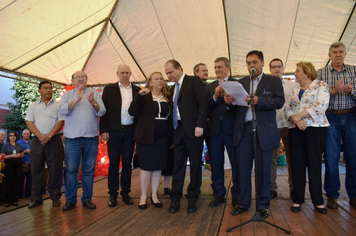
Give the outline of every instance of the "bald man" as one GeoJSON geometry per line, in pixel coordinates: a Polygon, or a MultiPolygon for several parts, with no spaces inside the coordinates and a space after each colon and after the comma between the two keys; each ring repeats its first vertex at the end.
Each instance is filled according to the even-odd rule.
{"type": "Polygon", "coordinates": [[[131,191],[131,168],[134,146],[133,135],[134,137],[134,117],[129,115],[128,109],[134,96],[141,89],[130,82],[130,78],[132,73],[128,65],[119,65],[116,73],[119,81],[108,85],[104,88],[103,95],[103,101],[107,111],[100,121],[100,132],[102,139],[108,141],[108,153],[110,161],[108,179],[108,188],[110,197],[108,203],[108,207],[115,207],[117,204],[117,199],[119,187],[119,168],[120,158],[122,155],[121,188],[121,194],[123,202],[128,205],[134,204],[129,194],[131,191]]]}

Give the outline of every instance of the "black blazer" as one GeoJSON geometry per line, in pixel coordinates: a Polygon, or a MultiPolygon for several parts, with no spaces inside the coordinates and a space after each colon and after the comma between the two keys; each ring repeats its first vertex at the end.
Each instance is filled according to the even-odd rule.
{"type": "MultiPolygon", "coordinates": [[[[258,103],[255,108],[256,108],[257,135],[261,148],[265,151],[273,150],[279,146],[279,136],[276,121],[276,114],[275,110],[283,107],[285,100],[283,87],[280,78],[264,74],[263,75],[257,87],[255,95],[258,95],[258,103]]],[[[242,134],[247,107],[234,105],[229,107],[234,108],[229,112],[236,111],[236,117],[234,127],[234,133],[233,142],[235,147],[240,143],[242,134]]],[[[248,76],[239,80],[246,91],[250,91],[250,78],[248,76]]]]}
{"type": "MultiPolygon", "coordinates": [[[[204,86],[199,77],[185,75],[183,82],[181,86],[179,95],[178,100],[178,107],[182,123],[184,127],[184,131],[190,139],[195,139],[195,127],[206,129],[207,121],[208,108],[207,97],[204,86]]],[[[171,89],[170,94],[171,107],[171,111],[173,111],[173,97],[175,88],[175,84],[171,89]]]]}
{"type": "MultiPolygon", "coordinates": [[[[111,84],[105,86],[102,97],[103,102],[106,108],[106,114],[100,118],[100,134],[113,130],[121,130],[121,110],[122,102],[120,90],[118,84],[118,82],[111,84]]],[[[140,88],[131,83],[132,89],[133,99],[135,95],[140,89],[140,88]]]]}
{"type": "Polygon", "coordinates": [[[152,145],[154,144],[155,124],[155,111],[154,102],[151,93],[142,96],[137,92],[131,104],[129,110],[129,115],[137,117],[137,121],[135,129],[134,140],[135,142],[143,144],[152,145]]]}
{"type": "MultiPolygon", "coordinates": [[[[214,101],[213,96],[215,92],[215,88],[219,85],[219,80],[214,81],[214,82],[207,84],[206,89],[207,94],[208,98],[209,111],[208,118],[208,130],[207,135],[211,136],[215,136],[219,134],[220,128],[220,123],[222,127],[221,127],[224,131],[225,134],[231,135],[233,134],[233,130],[235,118],[235,113],[227,112],[225,104],[224,97],[218,97],[217,102],[214,101]],[[220,122],[220,117],[222,118],[222,122],[220,122]]],[[[237,82],[237,80],[229,77],[227,81],[233,81],[237,82]]]]}

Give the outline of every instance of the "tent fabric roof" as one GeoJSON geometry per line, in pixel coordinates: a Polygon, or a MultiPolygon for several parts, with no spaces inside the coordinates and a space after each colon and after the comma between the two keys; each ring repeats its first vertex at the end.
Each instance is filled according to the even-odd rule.
{"type": "Polygon", "coordinates": [[[88,76],[88,84],[94,86],[102,85],[117,81],[116,70],[119,64],[128,64],[132,71],[131,82],[144,82],[152,72],[157,71],[164,73],[164,62],[173,58],[179,61],[187,74],[192,74],[194,65],[201,62],[207,64],[210,76],[214,77],[214,59],[221,56],[228,57],[231,61],[231,76],[246,76],[245,56],[247,52],[254,49],[263,51],[265,58],[264,72],[269,73],[268,62],[277,56],[285,62],[285,73],[293,73],[296,63],[300,61],[311,61],[317,69],[326,65],[329,59],[328,50],[331,43],[339,40],[343,41],[347,48],[346,64],[356,64],[356,18],[354,0],[287,0],[283,1],[267,0],[227,0],[223,1],[213,0],[136,0],[78,0],[74,1],[66,0],[61,1],[49,0],[0,0],[0,71],[42,79],[47,79],[62,85],[71,84],[71,75],[77,70],[84,70],[88,76]]]}

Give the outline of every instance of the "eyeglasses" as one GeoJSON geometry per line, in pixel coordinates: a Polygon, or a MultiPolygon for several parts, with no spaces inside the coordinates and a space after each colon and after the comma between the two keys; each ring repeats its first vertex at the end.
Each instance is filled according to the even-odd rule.
{"type": "Polygon", "coordinates": [[[280,65],[276,66],[271,66],[272,69],[281,69],[283,67],[280,65]]]}
{"type": "Polygon", "coordinates": [[[81,76],[77,76],[73,78],[80,80],[78,79],[86,79],[88,77],[85,75],[81,76]]]}

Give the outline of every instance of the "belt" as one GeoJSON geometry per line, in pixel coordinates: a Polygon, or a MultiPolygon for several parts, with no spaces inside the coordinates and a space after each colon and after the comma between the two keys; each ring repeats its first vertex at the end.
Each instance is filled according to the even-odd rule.
{"type": "Polygon", "coordinates": [[[327,110],[326,113],[341,114],[346,114],[350,112],[350,108],[349,110],[327,110]]]}
{"type": "Polygon", "coordinates": [[[121,125],[122,129],[127,128],[133,126],[131,125],[121,125]]]}

